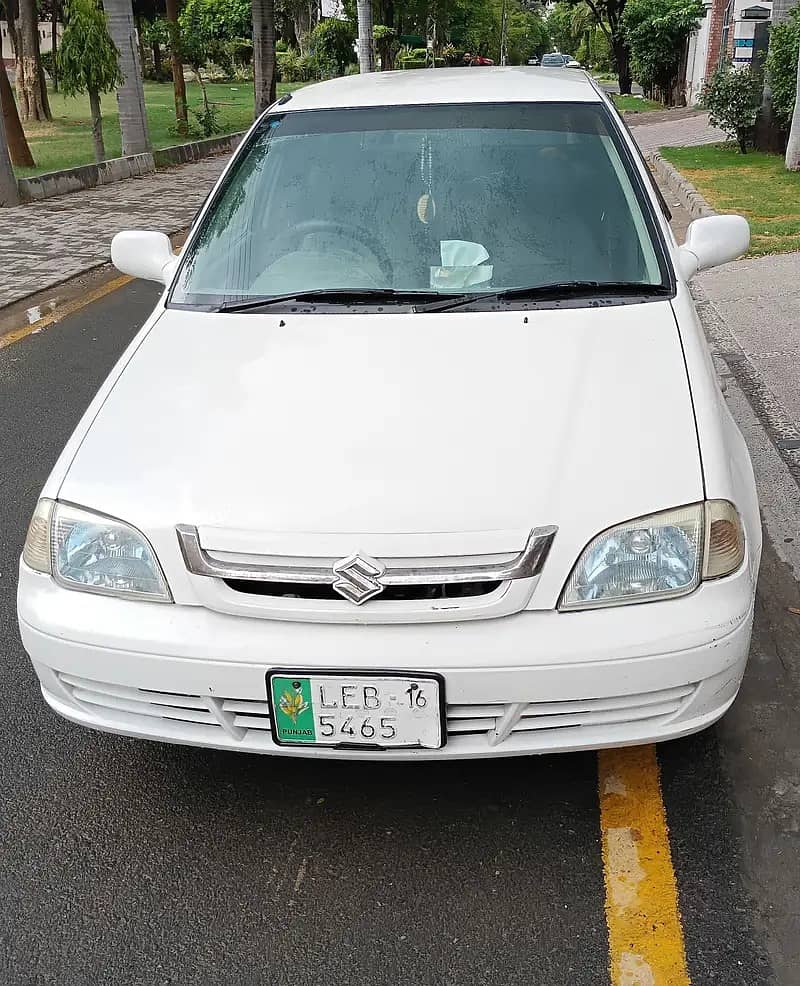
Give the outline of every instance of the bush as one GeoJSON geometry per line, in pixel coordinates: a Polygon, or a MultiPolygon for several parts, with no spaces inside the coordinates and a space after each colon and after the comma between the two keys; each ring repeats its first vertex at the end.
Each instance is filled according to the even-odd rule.
{"type": "Polygon", "coordinates": [[[779,125],[786,130],[790,128],[796,95],[798,52],[800,45],[800,6],[795,6],[791,11],[788,20],[773,26],[770,32],[768,56],[766,62],[766,70],[771,92],[773,109],[779,125]]]}
{"type": "Polygon", "coordinates": [[[735,69],[728,65],[717,70],[713,76],[704,85],[701,94],[700,104],[709,111],[712,125],[720,127],[731,137],[736,139],[742,154],[746,153],[748,144],[752,142],[753,129],[762,96],[762,83],[758,75],[750,68],[735,69]]]}
{"type": "Polygon", "coordinates": [[[280,39],[276,41],[276,52],[285,52],[289,50],[289,45],[284,39],[280,39]]]}
{"type": "Polygon", "coordinates": [[[328,77],[332,75],[343,75],[347,66],[357,60],[353,47],[355,40],[355,29],[349,21],[343,21],[336,18],[329,18],[317,24],[309,36],[309,49],[316,60],[319,77],[328,77]]]}
{"type": "MultiPolygon", "coordinates": [[[[400,58],[398,64],[400,69],[413,69],[426,68],[428,64],[425,58],[411,57],[400,58]]],[[[435,67],[445,67],[446,63],[444,57],[435,56],[435,67]]]]}
{"type": "Polygon", "coordinates": [[[285,51],[276,51],[276,62],[278,81],[289,83],[295,83],[305,81],[302,77],[299,52],[295,49],[290,48],[285,51]]]}
{"type": "Polygon", "coordinates": [[[51,79],[53,78],[54,68],[55,66],[54,53],[51,51],[41,53],[41,63],[44,70],[51,79]]]}
{"type": "Polygon", "coordinates": [[[647,92],[651,93],[657,88],[663,101],[668,104],[672,103],[687,39],[698,26],[705,12],[702,0],[628,0],[624,10],[623,21],[625,35],[630,51],[633,75],[647,92]]]}
{"type": "Polygon", "coordinates": [[[351,76],[360,74],[360,70],[357,63],[353,63],[348,65],[345,71],[345,76],[351,76]]]}
{"type": "Polygon", "coordinates": [[[212,61],[208,61],[203,68],[204,76],[207,82],[218,83],[230,81],[231,74],[228,68],[212,61]]]}

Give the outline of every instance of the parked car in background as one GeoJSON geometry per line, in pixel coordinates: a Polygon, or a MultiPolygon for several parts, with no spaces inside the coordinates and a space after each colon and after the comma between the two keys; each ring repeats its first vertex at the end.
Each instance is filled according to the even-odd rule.
{"type": "Polygon", "coordinates": [[[568,57],[558,52],[543,54],[541,61],[541,67],[552,68],[556,67],[561,68],[566,67],[568,57]]]}
{"type": "Polygon", "coordinates": [[[527,66],[540,66],[540,60],[537,56],[533,56],[527,60],[527,66]]]}
{"type": "Polygon", "coordinates": [[[687,282],[696,272],[735,259],[750,244],[747,222],[729,214],[696,219],[678,247],[647,167],[608,97],[587,74],[508,66],[473,75],[460,70],[354,75],[300,89],[267,109],[244,138],[196,221],[179,257],[161,232],[136,230],[116,235],[111,256],[119,271],[158,282],[164,290],[154,310],[97,394],[45,482],[28,531],[19,572],[18,613],[22,638],[50,707],[78,724],[143,738],[258,753],[387,761],[506,756],[655,742],[694,733],[721,717],[736,697],[748,657],[761,544],[760,515],[748,450],[725,404],[687,282]]]}
{"type": "Polygon", "coordinates": [[[582,66],[580,62],[573,58],[568,57],[565,67],[572,68],[576,68],[580,69],[582,66]]]}

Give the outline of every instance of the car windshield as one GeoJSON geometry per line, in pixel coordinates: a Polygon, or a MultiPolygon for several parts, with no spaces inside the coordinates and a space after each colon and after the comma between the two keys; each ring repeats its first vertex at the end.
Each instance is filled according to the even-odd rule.
{"type": "Polygon", "coordinates": [[[543,56],[541,64],[544,66],[563,66],[565,61],[564,56],[552,54],[554,55],[547,55],[543,56]]]}
{"type": "Polygon", "coordinates": [[[415,106],[289,112],[270,116],[256,129],[222,185],[184,255],[170,302],[182,306],[216,307],[250,299],[313,292],[339,292],[338,303],[346,304],[348,290],[372,297],[381,292],[408,305],[408,294],[461,296],[565,282],[589,281],[662,285],[665,276],[647,207],[611,119],[603,104],[538,104],[415,106]]]}

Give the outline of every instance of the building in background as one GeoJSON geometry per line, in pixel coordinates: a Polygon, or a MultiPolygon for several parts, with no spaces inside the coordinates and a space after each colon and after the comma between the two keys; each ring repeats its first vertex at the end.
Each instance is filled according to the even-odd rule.
{"type": "Polygon", "coordinates": [[[760,0],[756,4],[751,0],[707,0],[705,15],[699,28],[689,40],[686,79],[686,104],[693,105],[697,103],[704,83],[726,60],[740,67],[760,64],[767,51],[769,26],[772,16],[772,0],[760,0]]]}
{"type": "MultiPolygon", "coordinates": [[[[8,30],[8,25],[6,21],[0,21],[0,55],[8,65],[12,65],[15,58],[10,36],[8,30]]],[[[46,53],[52,51],[52,22],[38,22],[40,51],[46,53]]],[[[63,26],[60,22],[56,24],[57,36],[59,41],[63,33],[63,26]]]]}

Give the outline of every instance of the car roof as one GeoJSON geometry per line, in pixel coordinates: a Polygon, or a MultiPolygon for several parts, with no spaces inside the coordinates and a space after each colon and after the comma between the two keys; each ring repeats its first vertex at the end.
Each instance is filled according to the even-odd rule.
{"type": "Polygon", "coordinates": [[[307,86],[293,92],[290,99],[280,105],[280,112],[322,109],[409,105],[529,102],[601,102],[602,98],[590,77],[581,71],[562,74],[527,66],[467,67],[428,70],[420,69],[346,76],[307,86]]]}

